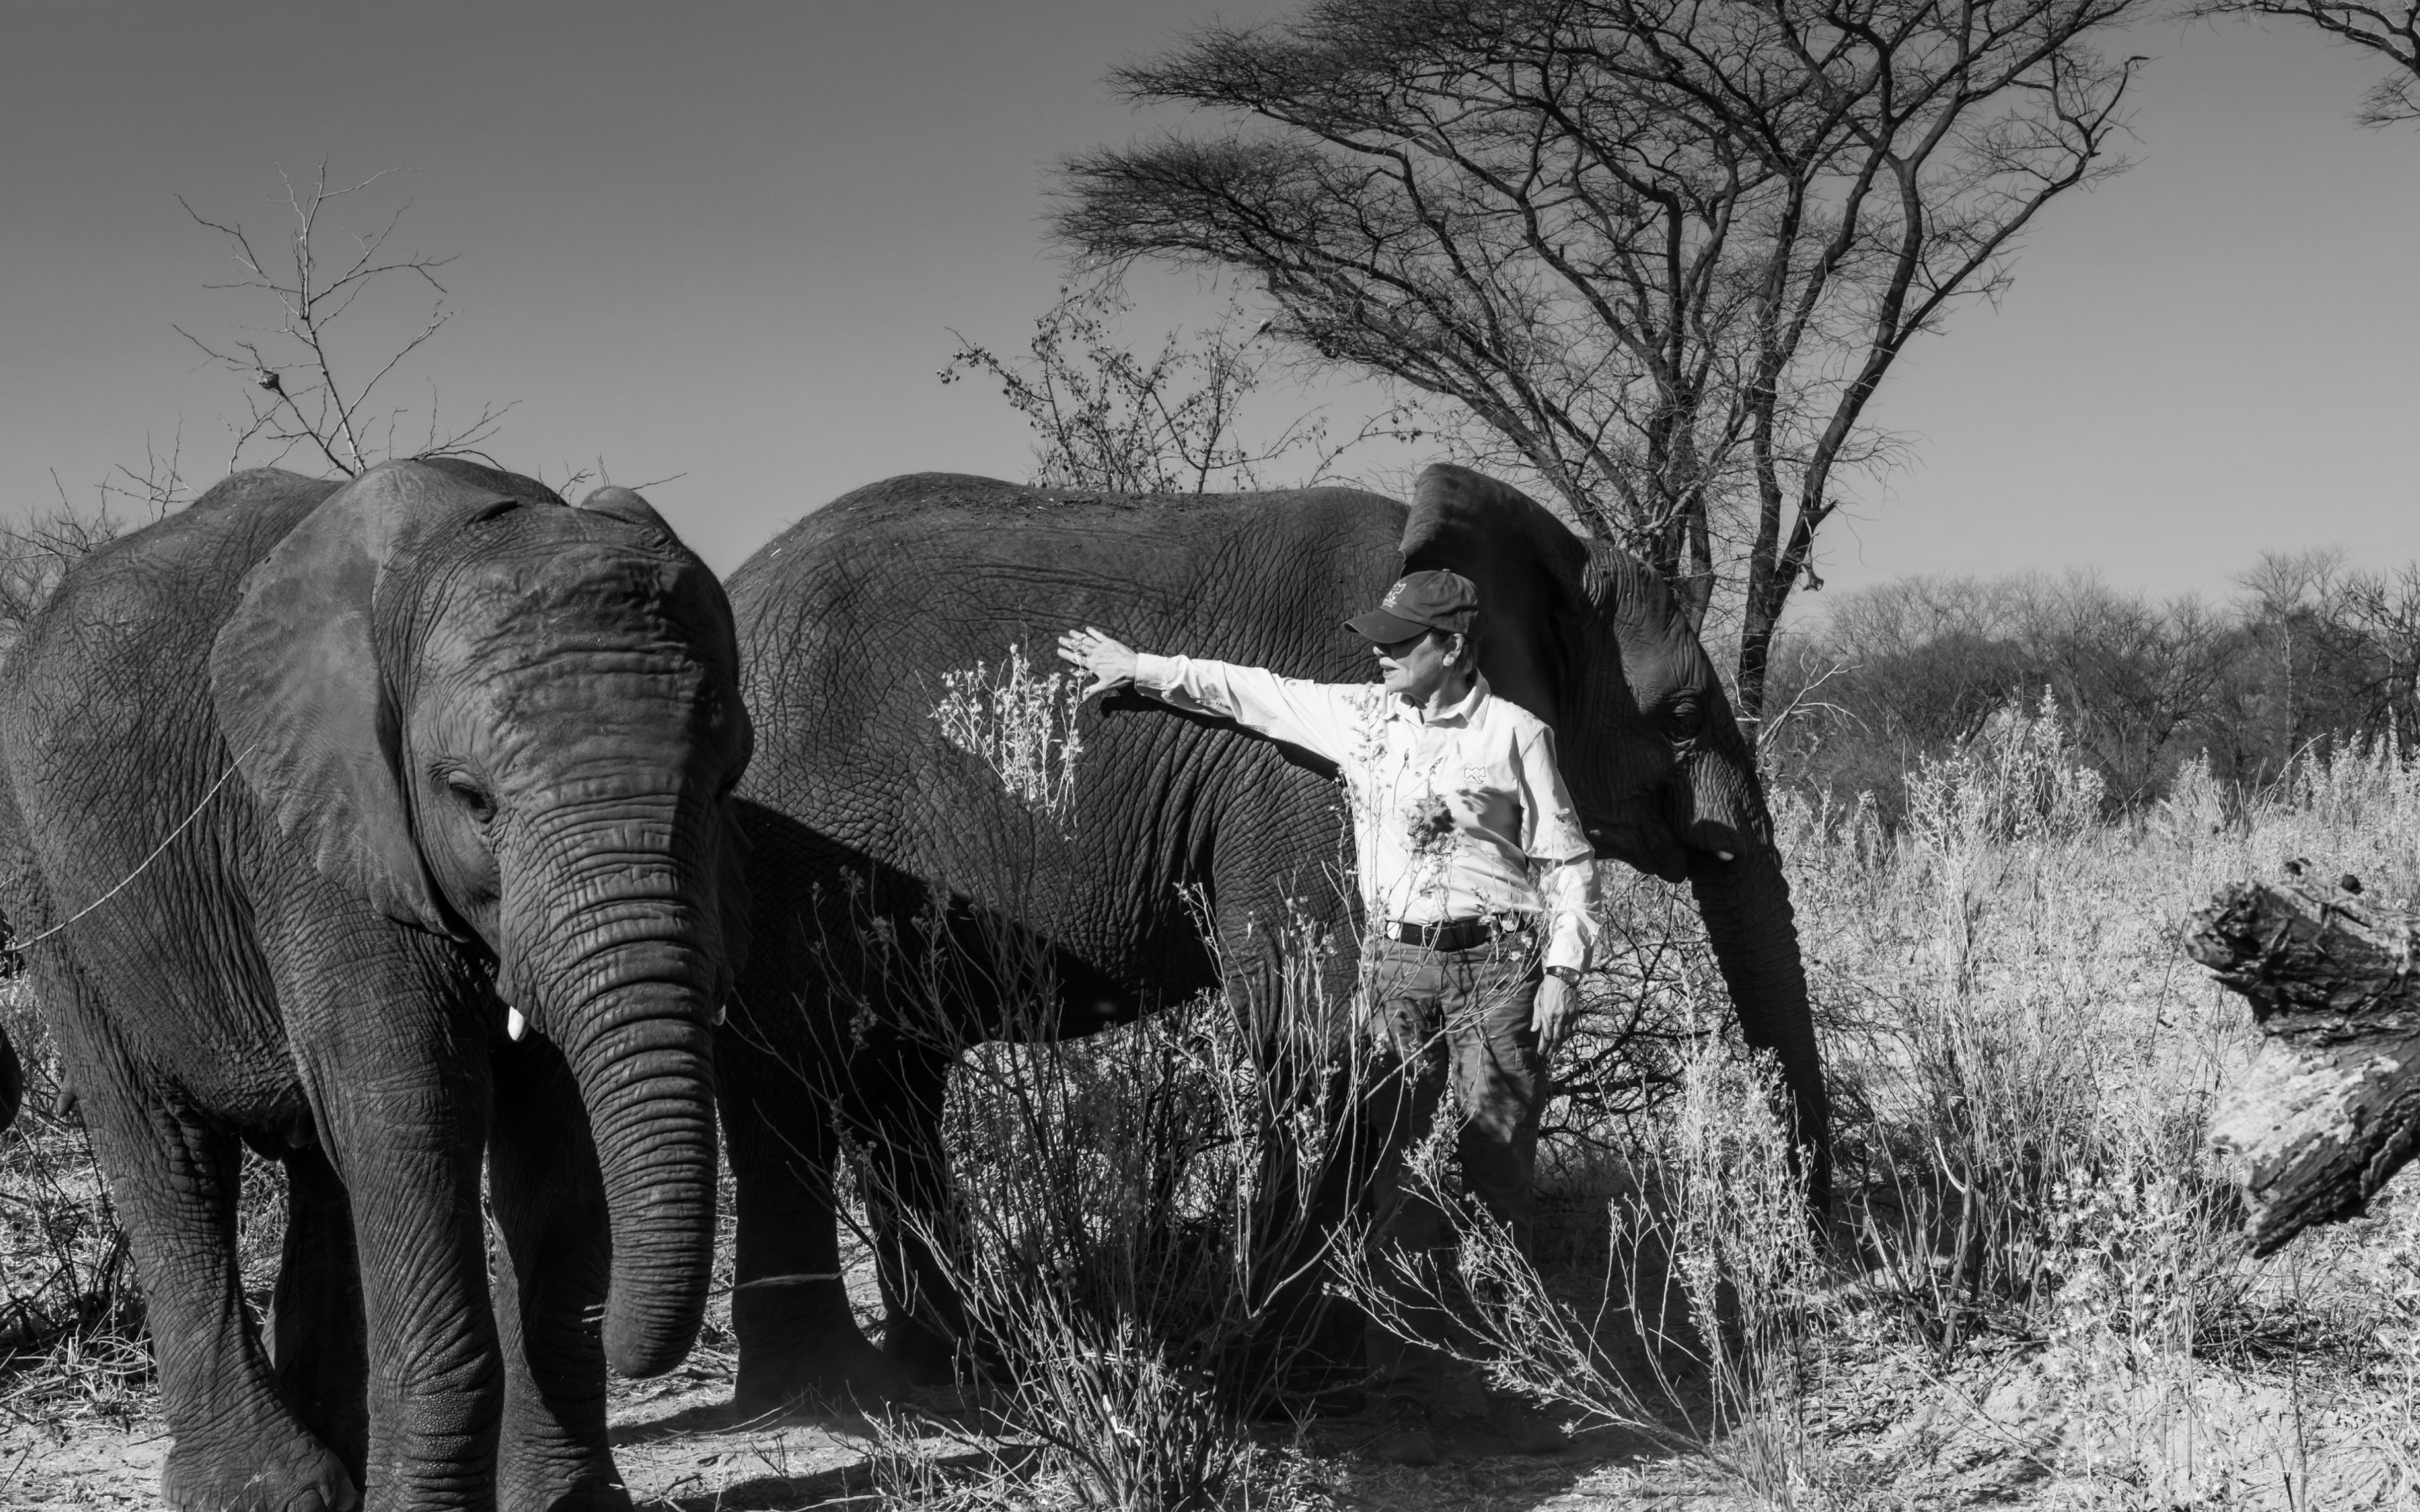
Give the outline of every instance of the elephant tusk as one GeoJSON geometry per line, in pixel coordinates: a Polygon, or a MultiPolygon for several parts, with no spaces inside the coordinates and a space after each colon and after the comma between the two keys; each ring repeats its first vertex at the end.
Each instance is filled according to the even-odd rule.
{"type": "Polygon", "coordinates": [[[520,1009],[508,1005],[506,1022],[506,1032],[509,1040],[518,1042],[522,1039],[527,1029],[527,1020],[520,1009]]]}
{"type": "Polygon", "coordinates": [[[1731,863],[1735,857],[1732,852],[1722,850],[1716,850],[1714,854],[1721,862],[1731,863]]]}
{"type": "Polygon", "coordinates": [[[709,1026],[721,1026],[727,1020],[727,1003],[719,1000],[708,1019],[709,1026]]]}

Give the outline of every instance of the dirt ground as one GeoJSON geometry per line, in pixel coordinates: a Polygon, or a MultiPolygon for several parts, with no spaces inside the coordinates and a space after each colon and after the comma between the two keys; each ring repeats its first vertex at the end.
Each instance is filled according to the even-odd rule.
{"type": "MultiPolygon", "coordinates": [[[[2416,1438],[2408,1401],[2382,1402],[2372,1390],[2332,1395],[2319,1379],[2292,1390],[2218,1371],[2186,1383],[2124,1381],[2055,1350],[2024,1350],[1945,1380],[1910,1359],[1879,1350],[1823,1382],[1804,1402],[1805,1441],[1789,1473],[1789,1503],[1871,1512],[1999,1507],[2080,1512],[2173,1506],[2248,1511],[2414,1507],[2416,1438]],[[2178,1456],[2199,1460],[2194,1493],[2155,1495],[2177,1482],[2178,1456]]],[[[1362,1454],[1375,1426],[1350,1418],[1262,1430],[1262,1446],[1284,1455],[1285,1483],[1251,1500],[1274,1512],[1739,1512],[1769,1504],[1699,1462],[1659,1457],[1641,1440],[1609,1429],[1585,1435],[1560,1456],[1518,1458],[1488,1437],[1476,1381],[1466,1381],[1440,1424],[1444,1464],[1418,1470],[1378,1466],[1362,1454]]],[[[868,1456],[880,1445],[863,1417],[808,1412],[745,1420],[729,1409],[731,1357],[702,1349],[680,1370],[654,1381],[617,1384],[612,1421],[617,1462],[644,1512],[871,1512],[878,1503],[868,1456]]],[[[168,1441],[147,1388],[61,1410],[55,1386],[0,1378],[0,1508],[154,1507],[168,1441]]],[[[938,1431],[914,1443],[916,1454],[944,1465],[980,1465],[973,1440],[938,1431]]],[[[945,1396],[919,1401],[924,1421],[943,1427],[958,1416],[945,1396]]]]}
{"type": "MultiPolygon", "coordinates": [[[[741,1419],[730,1408],[730,1360],[703,1351],[670,1377],[620,1385],[612,1417],[616,1458],[638,1504],[650,1512],[762,1512],[837,1508],[870,1492],[871,1426],[860,1417],[801,1412],[775,1419],[741,1419]]],[[[1503,1455],[1488,1438],[1473,1394],[1466,1411],[1440,1423],[1446,1462],[1429,1471],[1375,1466],[1356,1453],[1375,1428],[1348,1420],[1312,1426],[1299,1443],[1308,1454],[1297,1505],[1360,1509],[1448,1509],[1451,1512],[1601,1512],[1646,1507],[1719,1508],[1720,1499],[1699,1497],[1613,1432],[1587,1435],[1562,1456],[1523,1458],[1503,1455]]],[[[159,1505],[159,1473],[170,1442],[150,1402],[137,1396],[116,1412],[33,1417],[0,1397],[0,1508],[147,1508],[159,1505]]],[[[937,1397],[922,1405],[946,1422],[950,1404],[937,1397]]],[[[953,1445],[928,1439],[930,1449],[946,1458],[953,1445]]],[[[1285,1430],[1270,1431],[1272,1445],[1287,1442],[1285,1430]]]]}

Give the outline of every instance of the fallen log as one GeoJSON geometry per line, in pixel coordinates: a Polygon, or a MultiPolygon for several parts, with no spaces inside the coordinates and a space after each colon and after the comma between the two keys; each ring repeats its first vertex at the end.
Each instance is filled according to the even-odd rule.
{"type": "Polygon", "coordinates": [[[2359,1215],[2376,1192],[2420,1149],[2420,982],[2413,979],[2413,920],[2397,910],[2358,901],[2359,881],[2347,877],[2332,898],[2300,888],[2231,883],[2191,918],[2186,952],[2248,1002],[2266,1040],[2249,1074],[2220,1107],[2214,1136],[2245,1157],[2246,1232],[2256,1255],[2270,1255],[2308,1227],[2359,1215]]]}

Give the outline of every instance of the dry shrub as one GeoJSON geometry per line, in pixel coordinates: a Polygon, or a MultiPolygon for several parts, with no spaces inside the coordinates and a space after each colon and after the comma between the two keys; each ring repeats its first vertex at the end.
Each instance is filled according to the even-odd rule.
{"type": "Polygon", "coordinates": [[[55,1052],[33,1005],[30,980],[21,974],[0,987],[0,1026],[16,1049],[25,1072],[24,1105],[0,1143],[0,1283],[7,1286],[7,1313],[0,1319],[0,1369],[18,1378],[29,1394],[57,1408],[92,1407],[122,1417],[151,1373],[144,1308],[128,1245],[79,1117],[58,1111],[59,1083],[55,1052]]]}
{"type": "MultiPolygon", "coordinates": [[[[1240,1486],[1250,1442],[1243,1425],[1270,1400],[1286,1360],[1264,1350],[1301,1268],[1317,1264],[1311,1207],[1329,1157],[1317,1110],[1292,1105],[1262,1070],[1249,1022],[1221,995],[1173,1006],[1121,1029],[1084,1040],[982,1044],[968,1052],[952,1085],[946,1127],[960,1199],[917,1236],[940,1257],[974,1334],[1000,1360],[992,1406],[1011,1433],[1042,1445],[1044,1472],[1063,1481],[1082,1504],[1124,1508],[1218,1506],[1240,1486]]],[[[1286,1048],[1315,1058],[1315,1045],[1286,1048]]]]}
{"type": "MultiPolygon", "coordinates": [[[[1318,1205],[1342,1201],[1326,1108],[1340,1098],[1324,942],[1298,921],[1276,938],[1235,942],[1260,958],[1254,993],[1203,995],[1097,1036],[1063,1039],[1050,950],[1020,925],[1033,896],[1036,848],[1075,826],[1078,680],[1038,671],[1015,646],[1000,665],[949,674],[933,717],[946,744],[970,757],[964,797],[986,844],[978,877],[937,880],[933,893],[1001,900],[996,913],[937,909],[905,928],[865,918],[861,932],[892,1026],[956,1057],[942,1119],[954,1196],[939,1211],[919,1211],[892,1165],[861,1148],[851,1174],[877,1210],[893,1211],[954,1296],[931,1321],[965,1329],[964,1379],[995,1430],[970,1462],[939,1460],[901,1422],[887,1427],[879,1478],[892,1501],[977,1505],[996,1499],[1139,1509],[1266,1504],[1294,1470],[1253,1443],[1246,1424],[1274,1404],[1314,1311],[1321,1246],[1318,1205]],[[1001,996],[985,1041],[970,1041],[964,1004],[1001,996]]],[[[857,1011],[877,1011],[871,990],[857,1011]]]]}
{"type": "MultiPolygon", "coordinates": [[[[1318,1099],[1298,1094],[1328,1083],[1327,1045],[1311,1029],[1326,1016],[1300,1004],[1321,980],[1315,959],[1297,945],[1274,980],[1290,1007],[1272,1015],[1214,993],[1164,1009],[1124,1027],[1075,1041],[1058,1037],[1048,973],[1020,959],[1034,997],[1012,1006],[1004,1040],[963,1045],[942,1119],[954,1197],[938,1211],[922,1211],[884,1186],[892,1167],[860,1149],[853,1177],[901,1221],[952,1292],[965,1329],[964,1382],[992,1421],[996,1452],[945,1471],[923,1449],[899,1449],[891,1480],[923,1499],[946,1482],[955,1502],[977,1505],[1004,1485],[1035,1501],[1125,1509],[1201,1508],[1267,1500],[1265,1484],[1280,1467],[1253,1445],[1246,1425],[1276,1405],[1303,1342],[1322,1255],[1318,1205],[1335,1193],[1341,1159],[1318,1099]]],[[[934,960],[922,980],[937,987],[958,980],[963,964],[934,960]]],[[[934,1033],[943,1032],[945,999],[932,1001],[934,1033]]],[[[961,1321],[936,1307],[937,1326],[961,1321]]]]}
{"type": "MultiPolygon", "coordinates": [[[[25,1075],[23,1108],[0,1141],[0,1287],[6,1288],[6,1311],[0,1313],[0,1375],[9,1379],[8,1396],[52,1414],[91,1412],[123,1422],[144,1408],[154,1375],[146,1308],[130,1245],[87,1135],[80,1108],[61,1109],[61,1074],[54,1045],[40,1016],[29,973],[0,982],[0,1029],[18,1052],[25,1075]]],[[[246,1150],[237,1222],[239,1262],[247,1296],[256,1311],[265,1308],[279,1263],[284,1216],[284,1170],[246,1150]]]]}
{"type": "Polygon", "coordinates": [[[1450,1273],[1433,1257],[1357,1245],[1339,1251],[1340,1281],[1355,1301],[1387,1327],[1414,1337],[1414,1311],[1451,1319],[1449,1328],[1422,1330],[1450,1354],[1484,1372],[1493,1387],[1546,1403],[1587,1427],[1617,1426],[1703,1464],[1750,1493],[1779,1505],[1794,1504],[1807,1482],[1807,1431],[1799,1409],[1823,1290],[1802,1176],[1790,1161],[1777,1077],[1764,1058],[1745,1057],[1709,1032],[1692,1039],[1677,1062],[1670,1097],[1656,1103],[1631,1155],[1630,1180],[1598,1210],[1606,1236],[1604,1268],[1591,1278],[1542,1271],[1459,1187],[1450,1165],[1451,1110],[1407,1158],[1406,1185],[1447,1213],[1458,1239],[1450,1273]]]}
{"type": "MultiPolygon", "coordinates": [[[[2346,1425],[2373,1416],[2395,1369],[2373,1240],[2357,1228],[2310,1236],[2267,1263],[2248,1256],[2231,1174],[2208,1139],[2212,1107],[2245,1066],[2254,1041],[2247,1013],[2180,955],[2183,919],[2220,883],[2304,858],[2319,875],[2356,872],[2385,896],[2409,895],[2420,852],[2420,771],[2391,743],[2308,758],[2268,792],[2230,790],[2193,761],[2159,806],[2108,820],[2048,701],[2039,711],[2002,711],[1978,738],[1910,776],[1907,821],[1887,835],[1860,808],[1779,806],[1838,1098],[1849,1244],[1838,1253],[1845,1319],[1824,1350],[1851,1380],[1885,1348],[1913,1348],[1958,1418],[1941,1436],[1991,1439],[2076,1504],[2314,1504],[2308,1463],[2319,1445],[2394,1444],[2411,1461],[2409,1421],[2384,1436],[2355,1436],[2346,1425]]],[[[2390,1201],[2377,1223],[2402,1224],[2390,1201]]]]}
{"type": "Polygon", "coordinates": [[[985,663],[944,672],[942,696],[930,714],[949,745],[980,760],[1004,792],[1025,807],[1061,820],[1071,819],[1075,771],[1084,747],[1075,718],[1083,698],[1081,680],[1061,672],[1044,673],[1028,660],[1022,643],[1013,643],[997,670],[985,663]]]}

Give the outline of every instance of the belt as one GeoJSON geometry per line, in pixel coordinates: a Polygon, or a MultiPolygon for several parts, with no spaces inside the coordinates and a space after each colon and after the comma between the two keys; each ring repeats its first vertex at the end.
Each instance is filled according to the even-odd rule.
{"type": "Polygon", "coordinates": [[[1444,951],[1462,951],[1488,944],[1500,935],[1527,933],[1530,927],[1528,919],[1515,917],[1478,917],[1430,923],[1391,921],[1384,927],[1388,937],[1401,944],[1444,951]]]}

